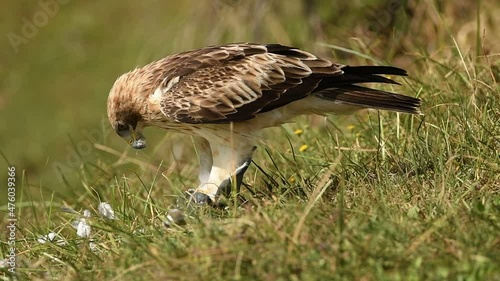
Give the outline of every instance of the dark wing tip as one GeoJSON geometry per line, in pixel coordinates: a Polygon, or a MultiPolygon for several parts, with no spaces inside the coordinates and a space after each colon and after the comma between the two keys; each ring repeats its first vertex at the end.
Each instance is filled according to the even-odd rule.
{"type": "Polygon", "coordinates": [[[407,71],[403,69],[397,67],[389,66],[345,66],[341,68],[344,72],[350,74],[369,75],[380,74],[391,75],[404,76],[408,76],[407,71]]]}

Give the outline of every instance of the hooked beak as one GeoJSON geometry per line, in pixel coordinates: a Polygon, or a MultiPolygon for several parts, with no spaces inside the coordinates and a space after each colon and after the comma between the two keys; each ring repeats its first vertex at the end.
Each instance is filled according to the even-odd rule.
{"type": "Polygon", "coordinates": [[[131,130],[131,139],[129,140],[129,144],[135,149],[141,149],[145,148],[147,144],[146,141],[145,137],[139,132],[135,132],[134,130],[131,130]]]}

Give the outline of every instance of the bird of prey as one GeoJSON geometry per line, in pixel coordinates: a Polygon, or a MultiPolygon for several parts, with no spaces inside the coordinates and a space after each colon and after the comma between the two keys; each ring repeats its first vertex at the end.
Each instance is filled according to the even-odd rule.
{"type": "Polygon", "coordinates": [[[414,114],[420,114],[420,99],[366,87],[364,83],[398,83],[382,75],[407,76],[406,70],[389,66],[352,66],[337,64],[297,48],[274,44],[237,43],[218,46],[212,46],[171,55],[124,74],[117,79],[110,92],[107,107],[109,120],[113,129],[135,149],[143,149],[147,144],[142,132],[143,128],[151,126],[193,135],[200,160],[199,185],[191,195],[195,203],[216,203],[222,193],[230,192],[233,186],[238,188],[260,138],[259,131],[264,128],[280,125],[300,115],[311,114],[349,114],[361,109],[370,108],[414,114]]]}

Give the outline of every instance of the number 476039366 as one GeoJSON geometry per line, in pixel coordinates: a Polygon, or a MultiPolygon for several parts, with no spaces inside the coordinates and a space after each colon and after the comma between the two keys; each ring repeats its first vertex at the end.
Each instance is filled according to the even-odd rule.
{"type": "Polygon", "coordinates": [[[7,188],[8,209],[10,218],[11,217],[15,217],[15,203],[14,205],[16,198],[16,171],[15,167],[9,167],[8,169],[7,188]]]}

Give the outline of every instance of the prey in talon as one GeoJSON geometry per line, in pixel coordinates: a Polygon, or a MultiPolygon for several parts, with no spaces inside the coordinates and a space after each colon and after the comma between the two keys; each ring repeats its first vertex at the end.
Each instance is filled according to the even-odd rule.
{"type": "Polygon", "coordinates": [[[353,66],[338,64],[296,48],[275,44],[238,43],[219,46],[212,46],[171,55],[142,67],[137,68],[119,77],[113,85],[108,98],[108,118],[116,133],[127,141],[134,149],[146,148],[146,140],[142,133],[143,128],[151,126],[192,135],[200,158],[199,185],[190,192],[193,201],[200,204],[217,203],[221,195],[230,193],[233,187],[239,188],[245,172],[250,164],[256,145],[260,142],[262,129],[283,124],[300,115],[315,114],[351,114],[359,110],[369,108],[413,114],[420,114],[421,99],[367,87],[364,83],[380,83],[399,84],[383,75],[406,76],[406,70],[390,66],[353,66]]]}

